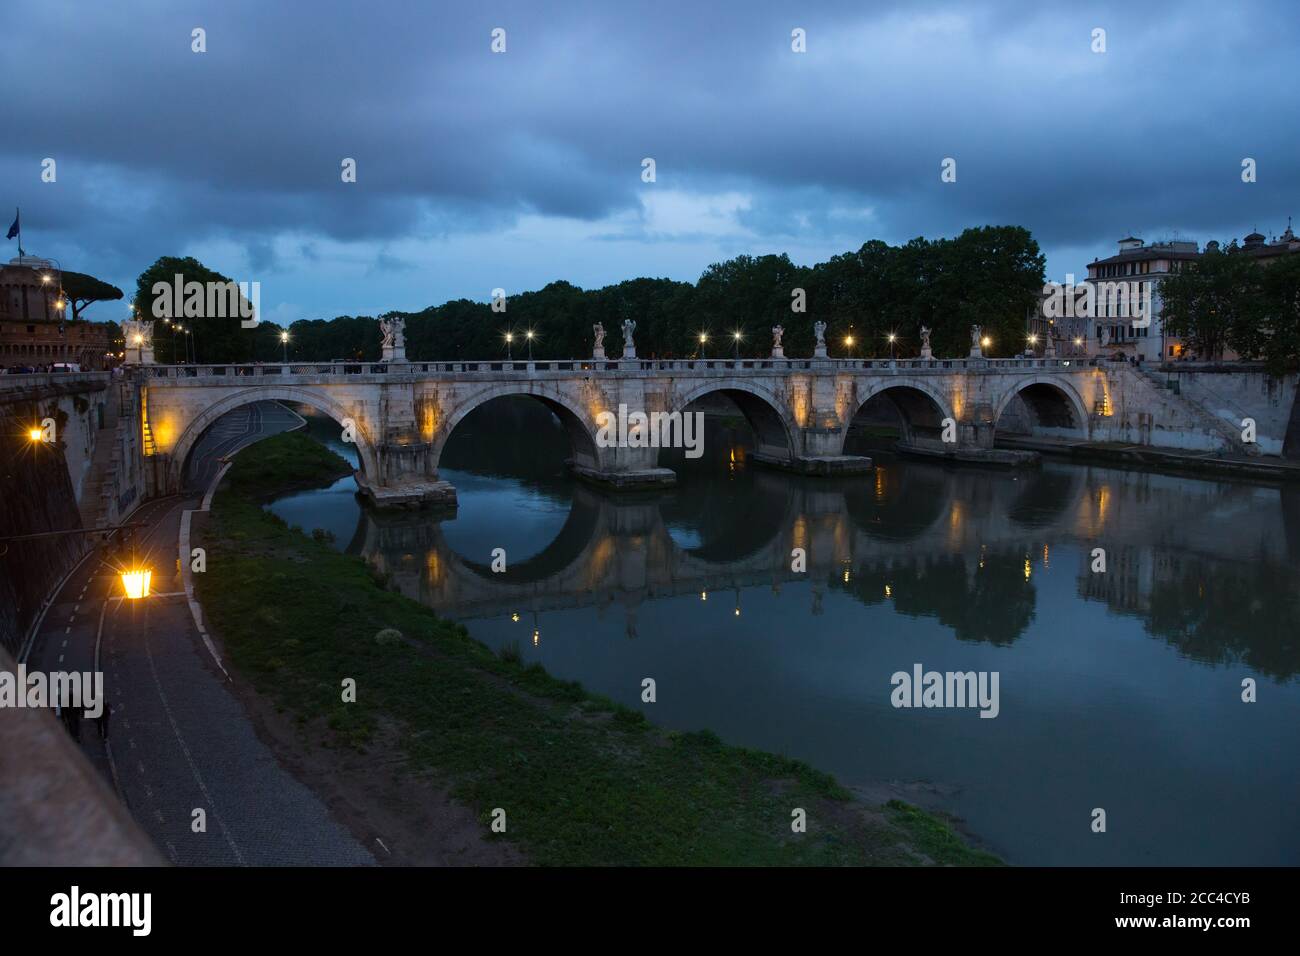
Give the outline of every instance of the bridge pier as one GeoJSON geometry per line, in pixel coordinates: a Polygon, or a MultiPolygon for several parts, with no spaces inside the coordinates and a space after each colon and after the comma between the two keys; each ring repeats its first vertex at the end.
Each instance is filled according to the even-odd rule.
{"type": "Polygon", "coordinates": [[[568,463],[573,474],[584,481],[614,490],[626,491],[669,487],[676,483],[676,474],[670,469],[657,466],[659,448],[612,447],[604,450],[599,462],[585,461],[576,455],[568,463]]]}

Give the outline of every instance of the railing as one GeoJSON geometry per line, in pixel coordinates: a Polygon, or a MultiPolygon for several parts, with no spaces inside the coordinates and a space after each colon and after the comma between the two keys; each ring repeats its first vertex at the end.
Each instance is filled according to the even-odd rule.
{"type": "Polygon", "coordinates": [[[233,380],[244,378],[275,378],[364,375],[413,376],[461,375],[599,373],[709,373],[726,374],[738,371],[784,373],[802,371],[871,371],[900,373],[998,369],[1009,371],[1096,366],[1102,362],[1099,358],[1020,358],[890,359],[800,358],[730,359],[608,359],[452,361],[388,363],[378,362],[353,362],[184,365],[145,365],[133,367],[146,378],[181,379],[192,378],[233,380]]]}

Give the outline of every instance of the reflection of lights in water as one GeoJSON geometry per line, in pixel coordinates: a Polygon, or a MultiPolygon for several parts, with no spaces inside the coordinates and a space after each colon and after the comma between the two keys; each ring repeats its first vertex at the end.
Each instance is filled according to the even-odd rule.
{"type": "Polygon", "coordinates": [[[534,629],[532,637],[533,645],[538,647],[540,639],[540,632],[538,629],[534,629]]]}
{"type": "Polygon", "coordinates": [[[800,514],[796,519],[793,526],[792,535],[792,542],[795,547],[807,549],[808,527],[807,521],[804,515],[800,514]]]}
{"type": "Polygon", "coordinates": [[[741,613],[741,609],[737,606],[734,610],[734,615],[738,617],[741,613]]]}
{"type": "Polygon", "coordinates": [[[518,612],[513,612],[511,615],[511,622],[517,622],[520,620],[520,616],[518,612]]]}
{"type": "Polygon", "coordinates": [[[1032,571],[1031,562],[1027,556],[1024,560],[1024,577],[1027,582],[1030,579],[1032,571]]]}
{"type": "Polygon", "coordinates": [[[1044,543],[1042,554],[1042,564],[1044,569],[1049,568],[1049,545],[1044,543]]]}
{"type": "Polygon", "coordinates": [[[875,496],[877,501],[883,500],[886,490],[886,480],[884,472],[878,468],[875,471],[875,496]]]}
{"type": "Polygon", "coordinates": [[[707,591],[702,591],[700,595],[701,601],[707,601],[707,591]]]}
{"type": "Polygon", "coordinates": [[[845,584],[848,584],[850,580],[850,570],[846,568],[843,573],[843,580],[845,584]]]}
{"type": "Polygon", "coordinates": [[[884,594],[886,598],[892,598],[892,590],[891,586],[887,583],[884,588],[884,594]]]}

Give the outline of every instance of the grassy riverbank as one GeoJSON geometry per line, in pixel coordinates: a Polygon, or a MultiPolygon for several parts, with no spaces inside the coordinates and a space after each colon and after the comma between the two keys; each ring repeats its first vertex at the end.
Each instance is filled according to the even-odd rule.
{"type": "Polygon", "coordinates": [[[538,665],[524,667],[511,655],[498,656],[429,609],[385,588],[386,580],[359,558],[343,555],[264,510],[258,502],[285,488],[327,483],[348,468],[342,460],[298,432],[263,440],[239,454],[201,535],[208,552],[208,571],[197,579],[202,606],[240,674],[299,721],[305,745],[394,752],[410,772],[432,775],[477,814],[487,832],[495,807],[505,810],[506,834],[533,863],[551,865],[634,864],[640,865],[997,863],[993,857],[970,848],[937,818],[904,804],[867,807],[826,774],[784,757],[727,745],[710,732],[676,733],[657,729],[640,714],[551,676],[538,665]],[[806,810],[807,833],[792,833],[792,810],[806,810]],[[356,703],[342,703],[341,688],[348,677],[356,681],[356,703]]]}

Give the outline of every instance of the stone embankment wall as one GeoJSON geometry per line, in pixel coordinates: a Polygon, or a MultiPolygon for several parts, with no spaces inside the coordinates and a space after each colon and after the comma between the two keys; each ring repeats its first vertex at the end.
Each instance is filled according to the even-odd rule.
{"type": "Polygon", "coordinates": [[[1152,370],[1160,378],[1176,383],[1179,396],[1241,430],[1243,418],[1254,418],[1257,431],[1257,442],[1264,454],[1300,459],[1300,435],[1293,434],[1291,441],[1287,442],[1288,431],[1300,429],[1296,406],[1297,388],[1300,378],[1295,372],[1279,377],[1269,375],[1262,367],[1252,366],[1172,363],[1152,370]]]}
{"type": "MultiPolygon", "coordinates": [[[[133,416],[119,414],[120,394],[130,395],[105,373],[0,376],[0,538],[79,529],[89,525],[114,523],[121,518],[115,506],[104,513],[101,498],[106,485],[116,488],[115,465],[121,461],[121,480],[138,491],[125,497],[138,498],[140,481],[130,476],[139,470],[137,447],[125,442],[133,416]],[[48,419],[54,421],[53,441],[33,440],[28,433],[48,419]],[[115,427],[124,420],[128,428],[115,427]]],[[[65,534],[19,541],[0,541],[0,645],[15,654],[51,590],[92,544],[87,534],[65,534]]]]}

